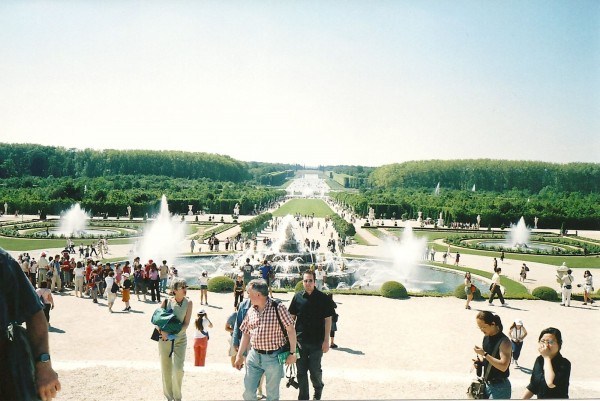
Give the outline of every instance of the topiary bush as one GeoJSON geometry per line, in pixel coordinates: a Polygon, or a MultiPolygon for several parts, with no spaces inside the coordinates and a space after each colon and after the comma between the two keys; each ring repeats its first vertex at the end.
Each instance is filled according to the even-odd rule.
{"type": "Polygon", "coordinates": [[[408,294],[406,288],[400,283],[396,281],[386,281],[382,286],[380,290],[381,295],[384,297],[397,299],[404,298],[408,298],[408,294]]]}
{"type": "Polygon", "coordinates": [[[542,286],[540,287],[536,287],[532,292],[533,296],[542,300],[551,301],[558,301],[559,299],[558,294],[555,289],[546,286],[542,286]]]}
{"type": "Polygon", "coordinates": [[[232,292],[234,287],[234,282],[231,278],[224,276],[219,276],[211,278],[208,282],[208,291],[221,293],[224,292],[232,292]]]}
{"type": "MultiPolygon", "coordinates": [[[[466,301],[467,296],[466,296],[464,288],[464,284],[460,284],[462,285],[457,286],[452,294],[456,297],[460,299],[465,299],[466,301]]],[[[477,286],[476,289],[475,293],[473,293],[473,300],[480,300],[484,299],[479,288],[477,286]]]]}

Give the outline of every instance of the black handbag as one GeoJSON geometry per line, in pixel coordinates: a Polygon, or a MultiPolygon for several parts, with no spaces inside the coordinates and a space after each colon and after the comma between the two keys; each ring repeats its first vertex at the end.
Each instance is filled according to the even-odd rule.
{"type": "MultiPolygon", "coordinates": [[[[485,391],[487,378],[491,370],[492,365],[488,361],[488,365],[485,372],[484,376],[473,380],[469,386],[467,390],[467,399],[486,399],[485,391]]],[[[499,348],[502,341],[501,339],[496,345],[494,350],[491,355],[495,357],[498,352],[499,354],[499,348]]]]}

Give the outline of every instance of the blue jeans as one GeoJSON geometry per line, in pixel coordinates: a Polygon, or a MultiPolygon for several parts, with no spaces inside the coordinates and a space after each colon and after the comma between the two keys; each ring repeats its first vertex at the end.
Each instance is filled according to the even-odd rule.
{"type": "Polygon", "coordinates": [[[164,293],[166,293],[167,285],[167,278],[163,278],[161,279],[160,280],[160,291],[164,293]]]}
{"type": "Polygon", "coordinates": [[[521,351],[523,344],[523,342],[518,342],[511,341],[512,349],[512,356],[513,360],[518,361],[521,351]]]}
{"type": "Polygon", "coordinates": [[[510,399],[512,392],[511,384],[508,378],[504,378],[497,382],[489,383],[486,385],[485,394],[489,399],[510,399]]]}
{"type": "Polygon", "coordinates": [[[317,396],[314,399],[320,399],[323,387],[321,361],[323,354],[321,344],[315,344],[301,343],[301,357],[296,361],[297,372],[297,376],[299,387],[299,391],[298,400],[310,400],[309,387],[308,372],[310,372],[310,380],[317,396]]]}
{"type": "Polygon", "coordinates": [[[281,380],[284,376],[284,366],[280,364],[276,353],[270,355],[257,353],[253,348],[248,353],[246,360],[246,373],[244,379],[244,388],[243,399],[256,401],[256,394],[262,374],[265,373],[266,400],[279,400],[279,389],[281,380]]]}

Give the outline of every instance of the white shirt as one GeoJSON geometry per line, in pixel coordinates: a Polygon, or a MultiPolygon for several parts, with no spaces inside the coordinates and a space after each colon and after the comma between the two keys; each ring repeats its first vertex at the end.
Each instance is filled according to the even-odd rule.
{"type": "Polygon", "coordinates": [[[500,283],[500,275],[498,273],[494,273],[494,274],[491,280],[493,281],[491,282],[497,285],[501,284],[500,283]]]}
{"type": "Polygon", "coordinates": [[[317,270],[319,269],[315,270],[315,274],[316,280],[323,280],[325,276],[325,271],[323,270],[317,270]]]}

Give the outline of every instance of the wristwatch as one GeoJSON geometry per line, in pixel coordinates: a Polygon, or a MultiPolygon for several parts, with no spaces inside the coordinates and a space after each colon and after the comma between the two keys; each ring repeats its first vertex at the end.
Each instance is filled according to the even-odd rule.
{"type": "Polygon", "coordinates": [[[289,352],[290,355],[294,355],[296,353],[294,352],[289,352]]]}
{"type": "Polygon", "coordinates": [[[46,363],[50,362],[51,359],[49,354],[47,353],[41,353],[36,360],[36,362],[46,363]]]}

